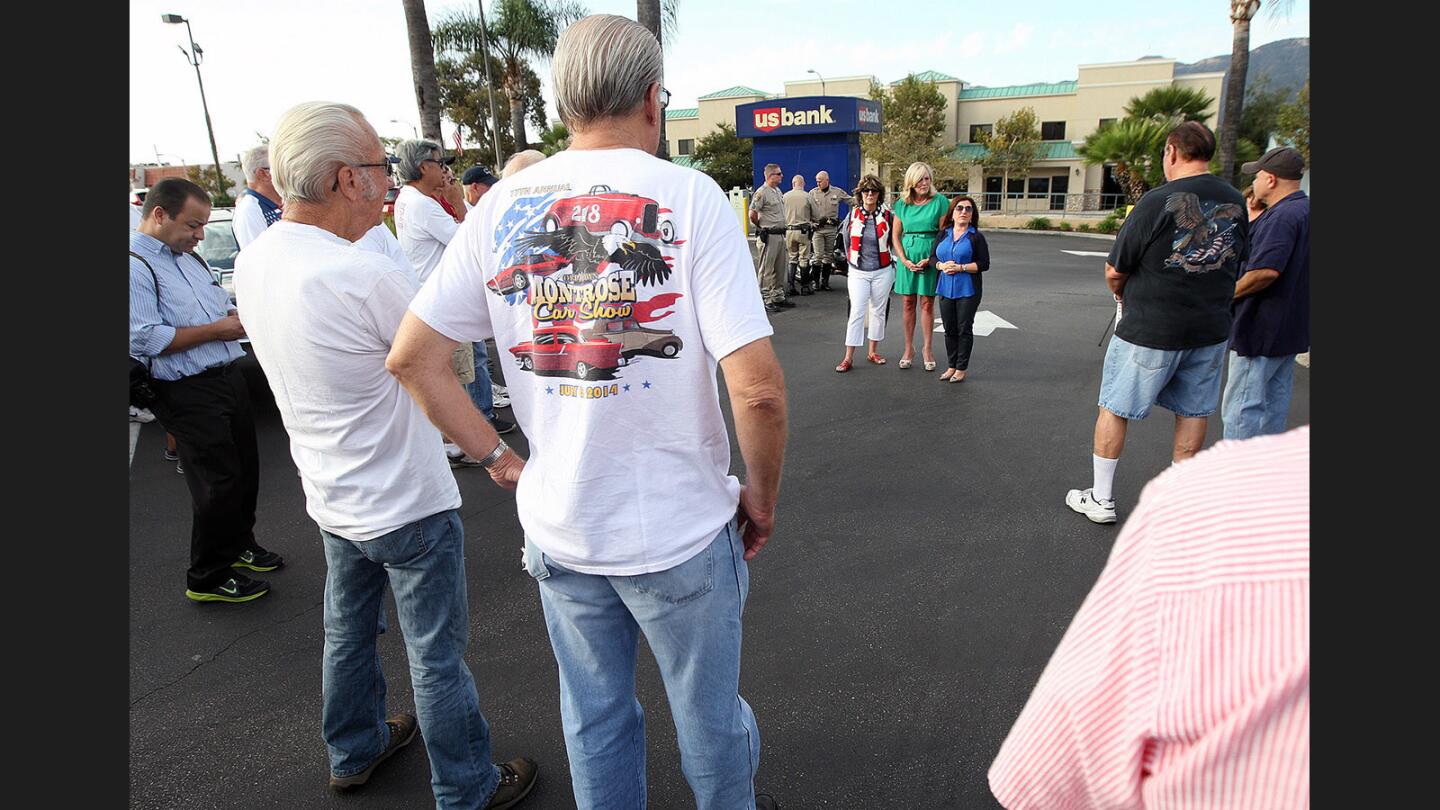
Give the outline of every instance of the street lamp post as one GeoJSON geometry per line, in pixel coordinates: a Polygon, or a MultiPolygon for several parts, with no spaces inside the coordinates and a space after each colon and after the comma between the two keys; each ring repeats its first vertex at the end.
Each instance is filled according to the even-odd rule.
{"type": "Polygon", "coordinates": [[[407,121],[399,119],[390,119],[390,122],[399,124],[408,125],[412,128],[413,137],[418,140],[418,130],[415,125],[407,121]]]}
{"type": "Polygon", "coordinates": [[[226,185],[213,132],[213,128],[203,87],[199,65],[203,58],[203,50],[194,42],[189,20],[177,14],[161,14],[162,22],[169,24],[185,23],[190,46],[189,52],[181,48],[188,61],[195,69],[199,86],[212,155],[217,176],[216,188],[224,195],[226,185]]]}
{"type": "Polygon", "coordinates": [[[822,86],[822,96],[826,95],[825,84],[824,80],[818,72],[813,69],[808,69],[807,73],[815,74],[820,81],[822,86]]]}

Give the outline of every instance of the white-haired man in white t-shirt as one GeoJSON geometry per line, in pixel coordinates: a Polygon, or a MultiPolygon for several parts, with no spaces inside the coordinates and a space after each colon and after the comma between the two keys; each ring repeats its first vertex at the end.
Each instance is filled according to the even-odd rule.
{"type": "Polygon", "coordinates": [[[635,691],[637,641],[643,633],[658,662],[677,731],[683,770],[700,808],[776,807],[773,798],[753,793],[760,748],[755,715],[738,693],[742,613],[749,586],[747,562],[762,550],[773,529],[786,432],[786,390],[745,240],[724,192],[705,174],[654,158],[665,104],[659,44],[647,30],[625,17],[595,14],[570,26],[558,39],[552,69],[557,109],[573,135],[570,148],[497,183],[466,218],[400,327],[387,364],[435,423],[470,455],[495,461],[491,476],[512,481],[508,452],[445,369],[446,351],[461,342],[495,337],[517,419],[530,441],[531,456],[519,473],[515,499],[526,538],[526,568],[537,581],[560,676],[561,710],[577,807],[645,807],[644,723],[635,691]],[[746,471],[744,483],[729,474],[730,444],[719,401],[716,367],[723,367],[746,471]]]}

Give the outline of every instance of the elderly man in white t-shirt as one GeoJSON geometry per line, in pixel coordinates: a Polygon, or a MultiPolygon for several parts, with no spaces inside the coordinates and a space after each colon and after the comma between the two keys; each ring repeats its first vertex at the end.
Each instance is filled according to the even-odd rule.
{"type": "MultiPolygon", "coordinates": [[[[376,133],[357,109],[341,104],[311,101],[288,110],[277,124],[270,147],[277,185],[285,200],[285,217],[237,257],[236,301],[291,441],[291,451],[301,475],[308,513],[319,525],[327,563],[324,617],[322,728],[330,757],[330,787],[343,791],[364,784],[378,765],[415,737],[417,717],[403,713],[386,718],[385,685],[375,638],[384,628],[383,594],[389,584],[408,652],[418,724],[428,751],[437,808],[510,807],[533,787],[536,765],[523,757],[498,766],[491,763],[489,733],[471,673],[464,660],[469,620],[459,490],[441,451],[441,435],[384,367],[393,337],[418,284],[414,276],[386,255],[354,245],[377,221],[391,167],[376,133]]],[[[499,439],[483,421],[472,430],[493,442],[499,439]]],[[[448,383],[458,391],[459,383],[446,367],[448,383]]],[[[518,460],[498,470],[519,470],[518,460]]]]}
{"type": "MultiPolygon", "coordinates": [[[[403,321],[387,364],[437,425],[472,456],[503,459],[511,455],[445,373],[444,352],[458,342],[496,337],[517,418],[530,439],[531,456],[518,480],[516,503],[526,537],[525,566],[537,581],[560,676],[561,708],[576,803],[581,809],[645,807],[645,728],[634,688],[638,638],[643,633],[659,664],[677,731],[683,769],[700,809],[773,808],[773,798],[753,794],[760,740],[754,714],[738,693],[742,613],[748,590],[748,564],[772,533],[786,433],[786,390],[744,236],[723,191],[706,175],[653,157],[668,94],[661,87],[661,50],[652,34],[626,17],[595,14],[570,26],[559,38],[551,65],[557,109],[574,136],[570,148],[501,182],[472,210],[403,321]],[[730,444],[719,401],[716,366],[723,367],[745,468],[745,483],[729,474],[730,444]]],[[[508,481],[508,467],[491,471],[508,481]]]]}

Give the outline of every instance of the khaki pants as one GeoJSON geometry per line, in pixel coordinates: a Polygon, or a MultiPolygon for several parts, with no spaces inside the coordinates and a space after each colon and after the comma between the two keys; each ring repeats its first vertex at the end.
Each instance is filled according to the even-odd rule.
{"type": "Polygon", "coordinates": [[[810,237],[801,230],[787,230],[785,237],[788,254],[788,260],[790,264],[797,265],[802,269],[808,266],[810,259],[810,237]]]}
{"type": "Polygon", "coordinates": [[[467,385],[474,382],[476,378],[475,374],[474,349],[470,342],[465,342],[455,350],[452,356],[452,366],[461,383],[467,385]]]}
{"type": "Polygon", "coordinates": [[[812,247],[811,251],[812,261],[832,263],[835,261],[835,255],[837,231],[837,226],[823,226],[816,229],[811,236],[812,247]]]}
{"type": "Polygon", "coordinates": [[[765,237],[757,269],[757,276],[764,303],[774,303],[786,299],[784,287],[786,270],[786,252],[784,234],[775,234],[765,237]]]}

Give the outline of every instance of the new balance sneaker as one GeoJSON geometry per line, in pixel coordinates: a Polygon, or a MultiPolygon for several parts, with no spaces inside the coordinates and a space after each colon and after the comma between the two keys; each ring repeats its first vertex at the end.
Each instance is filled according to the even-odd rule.
{"type": "Polygon", "coordinates": [[[236,562],[232,563],[233,568],[244,568],[259,572],[265,572],[274,570],[285,565],[282,556],[276,553],[263,549],[257,552],[250,550],[243,551],[236,562]]]}
{"type": "Polygon", "coordinates": [[[129,421],[140,423],[149,423],[155,421],[155,416],[148,409],[129,406],[129,421]]]}
{"type": "Polygon", "coordinates": [[[1078,490],[1073,489],[1068,491],[1065,500],[1066,504],[1073,510],[1084,515],[1093,522],[1100,523],[1115,523],[1117,519],[1114,499],[1099,500],[1094,497],[1092,489],[1078,490]]]}
{"type": "Polygon", "coordinates": [[[447,456],[449,463],[452,468],[464,468],[481,466],[480,460],[474,458],[464,453],[458,456],[447,456]]]}
{"type": "Polygon", "coordinates": [[[538,767],[534,761],[524,756],[496,766],[500,773],[498,785],[489,802],[484,806],[484,810],[506,810],[516,805],[533,789],[538,773],[538,767]]]}
{"type": "Polygon", "coordinates": [[[178,452],[167,448],[163,451],[163,458],[167,461],[178,461],[179,459],[178,452]]]}
{"type": "Polygon", "coordinates": [[[492,385],[492,393],[493,395],[492,404],[494,408],[506,408],[511,406],[511,400],[505,387],[500,385],[492,385]]]}
{"type": "Polygon", "coordinates": [[[416,716],[403,712],[387,719],[386,723],[390,731],[390,739],[385,749],[369,764],[362,770],[354,774],[342,777],[330,774],[329,785],[334,790],[343,792],[364,785],[378,766],[396,752],[410,743],[416,735],[418,728],[418,722],[416,716]]]}
{"type": "Polygon", "coordinates": [[[503,435],[511,432],[516,429],[516,424],[497,416],[495,417],[490,417],[491,424],[497,433],[503,435]]]}
{"type": "Polygon", "coordinates": [[[764,793],[758,793],[755,795],[756,803],[756,810],[779,810],[779,804],[771,795],[764,793]]]}
{"type": "Polygon", "coordinates": [[[270,587],[266,581],[251,579],[237,572],[223,583],[210,589],[198,591],[187,589],[185,595],[190,599],[197,602],[222,602],[237,603],[251,601],[268,593],[270,587]]]}
{"type": "Polygon", "coordinates": [[[183,464],[177,461],[175,469],[175,473],[183,475],[184,473],[183,464]]]}

